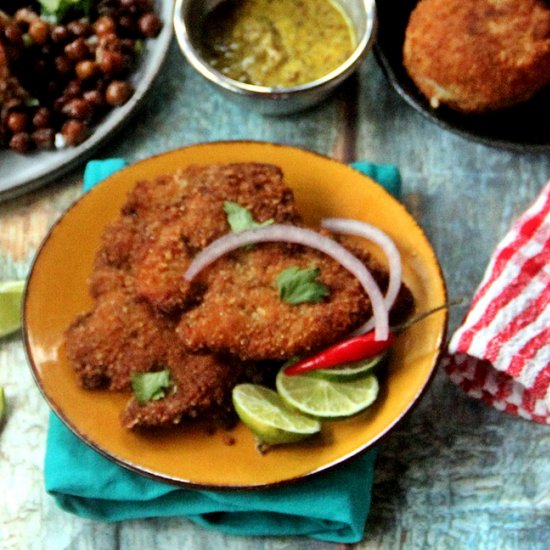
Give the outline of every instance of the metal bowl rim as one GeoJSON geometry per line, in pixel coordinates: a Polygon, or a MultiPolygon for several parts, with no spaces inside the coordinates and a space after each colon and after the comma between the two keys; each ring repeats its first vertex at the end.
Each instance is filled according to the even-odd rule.
{"type": "Polygon", "coordinates": [[[185,0],[176,0],[173,20],[176,37],[180,48],[191,65],[204,77],[215,84],[237,94],[276,99],[298,95],[303,92],[315,91],[326,87],[329,88],[336,85],[352,73],[371,49],[374,43],[377,25],[376,6],[375,0],[361,0],[365,7],[366,22],[365,31],[353,52],[346,61],[332,71],[320,78],[297,86],[287,87],[269,87],[243,83],[227,77],[215,69],[203,59],[191,41],[182,13],[185,0]]]}

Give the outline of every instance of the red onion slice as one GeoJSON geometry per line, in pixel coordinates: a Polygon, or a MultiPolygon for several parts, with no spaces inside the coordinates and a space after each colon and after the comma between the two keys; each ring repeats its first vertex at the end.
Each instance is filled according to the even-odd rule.
{"type": "MultiPolygon", "coordinates": [[[[389,276],[388,286],[384,300],[387,309],[390,309],[394,303],[401,286],[402,266],[400,254],[393,240],[384,232],[380,229],[367,223],[352,219],[338,218],[327,218],[322,220],[321,226],[335,233],[340,233],[357,236],[370,240],[379,246],[385,254],[388,260],[389,276]]],[[[372,319],[356,332],[362,333],[372,328],[372,319]]]]}
{"type": "Polygon", "coordinates": [[[370,299],[372,305],[375,335],[377,340],[387,340],[389,332],[388,312],[383,296],[375,280],[362,262],[337,242],[312,230],[291,225],[273,224],[273,225],[251,229],[235,233],[229,233],[219,238],[203,249],[194,259],[185,273],[184,278],[190,282],[201,271],[206,267],[229,252],[247,245],[263,242],[284,242],[303,245],[316,249],[328,255],[338,262],[357,278],[370,299]]]}

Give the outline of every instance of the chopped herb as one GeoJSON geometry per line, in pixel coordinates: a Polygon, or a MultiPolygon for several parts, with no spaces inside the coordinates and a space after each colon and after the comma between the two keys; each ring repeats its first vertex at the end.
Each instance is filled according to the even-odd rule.
{"type": "Polygon", "coordinates": [[[327,286],[315,280],[320,274],[320,269],[315,267],[302,269],[296,266],[291,266],[281,272],[276,278],[276,282],[280,298],[284,301],[291,304],[298,304],[306,302],[316,303],[321,301],[330,293],[327,286]]]}
{"type": "Polygon", "coordinates": [[[27,107],[35,107],[39,106],[40,103],[38,99],[34,98],[28,98],[24,100],[24,105],[27,107]]]}
{"type": "Polygon", "coordinates": [[[59,22],[69,11],[76,11],[87,17],[89,16],[92,4],[92,0],[39,0],[43,13],[47,15],[54,15],[59,22]]]}
{"type": "Polygon", "coordinates": [[[132,387],[136,400],[140,403],[154,400],[158,400],[164,397],[166,392],[164,391],[170,386],[170,373],[168,369],[156,372],[138,373],[133,373],[131,380],[132,387]]]}
{"type": "Polygon", "coordinates": [[[224,201],[224,210],[227,216],[227,220],[233,232],[239,232],[245,230],[268,225],[273,223],[272,219],[259,223],[254,220],[251,213],[247,208],[243,207],[237,203],[230,201],[224,201]]]}

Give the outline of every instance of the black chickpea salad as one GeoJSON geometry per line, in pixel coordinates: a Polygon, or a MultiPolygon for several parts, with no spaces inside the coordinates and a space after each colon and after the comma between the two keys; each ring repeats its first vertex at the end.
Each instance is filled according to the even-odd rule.
{"type": "Polygon", "coordinates": [[[155,11],[155,0],[0,0],[0,146],[22,154],[35,150],[52,150],[79,145],[90,135],[93,127],[111,110],[127,102],[135,91],[129,79],[139,58],[145,40],[155,38],[159,33],[163,23],[155,11]]]}

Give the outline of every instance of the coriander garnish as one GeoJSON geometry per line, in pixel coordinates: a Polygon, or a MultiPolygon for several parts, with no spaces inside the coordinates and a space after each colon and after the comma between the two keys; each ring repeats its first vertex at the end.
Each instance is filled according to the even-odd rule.
{"type": "Polygon", "coordinates": [[[327,286],[316,280],[320,274],[320,269],[315,267],[302,269],[296,266],[291,266],[280,272],[276,279],[276,284],[279,291],[279,295],[282,300],[291,304],[298,304],[306,302],[314,303],[321,302],[330,292],[327,286]]]}

